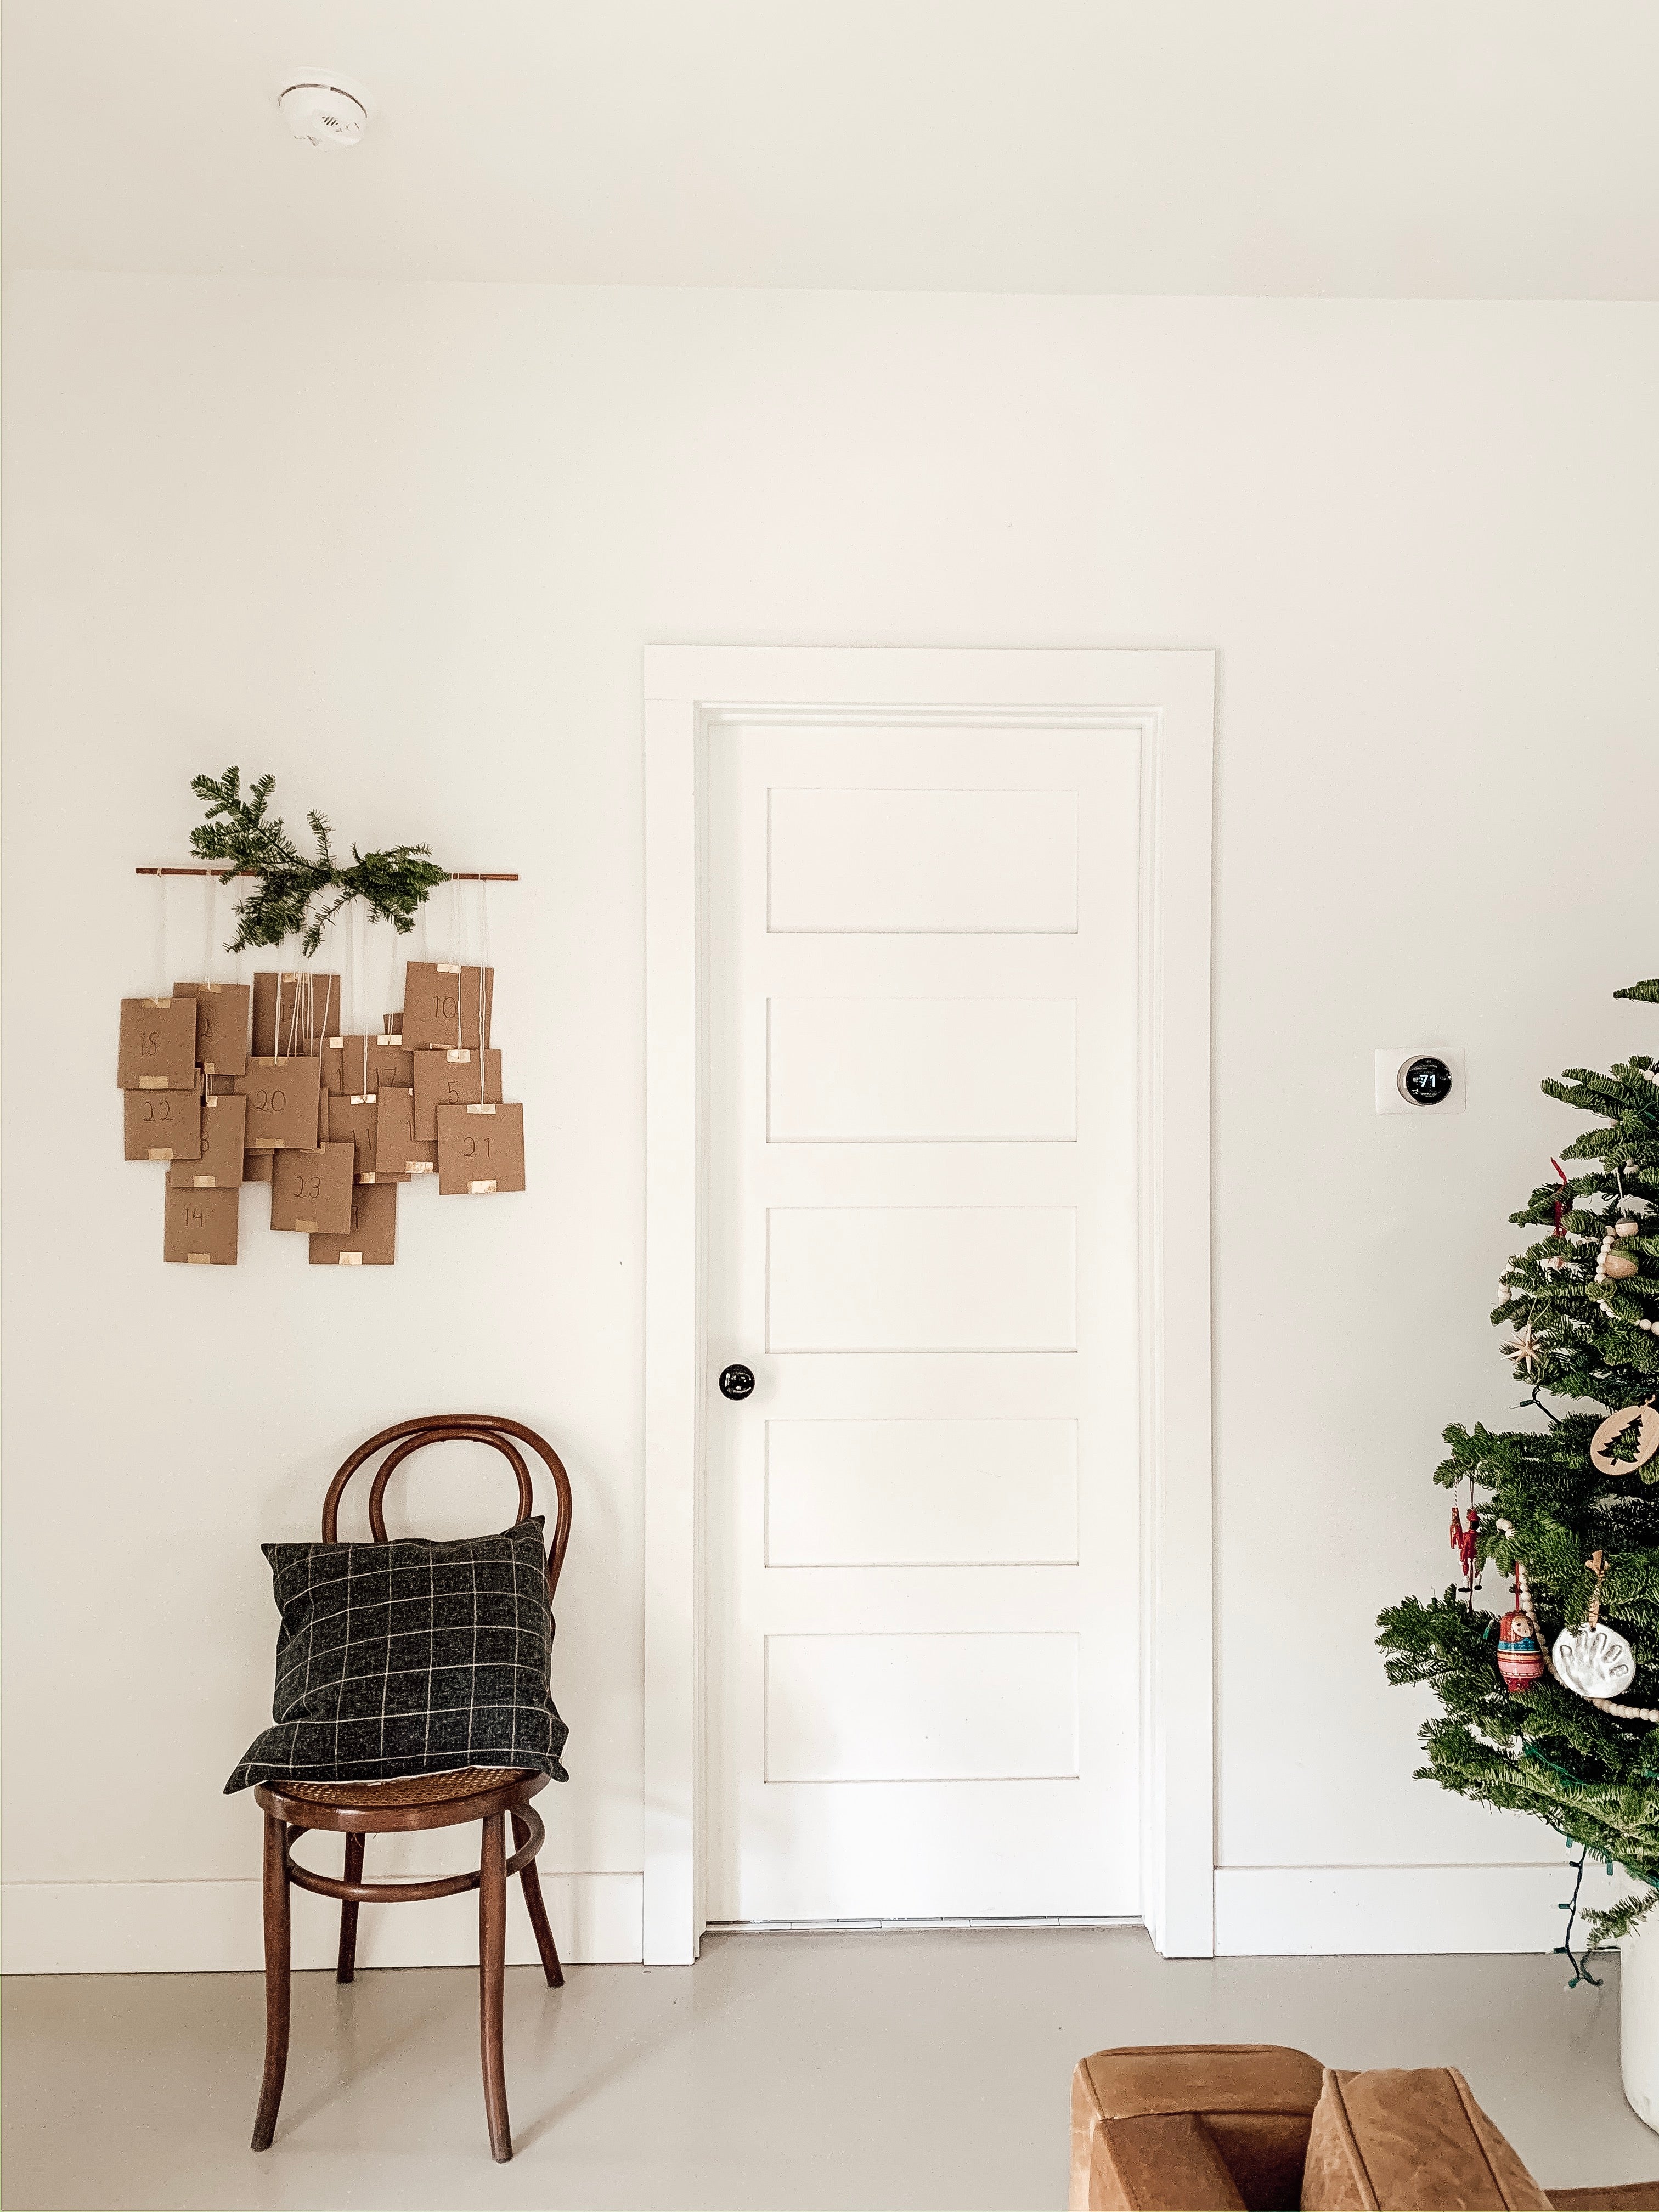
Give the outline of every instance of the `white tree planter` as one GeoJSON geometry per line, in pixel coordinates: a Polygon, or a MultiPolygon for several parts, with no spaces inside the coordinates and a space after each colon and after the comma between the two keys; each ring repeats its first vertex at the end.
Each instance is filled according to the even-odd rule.
{"type": "Polygon", "coordinates": [[[1630,2106],[1649,2127],[1659,2131],[1659,1911],[1656,1911],[1621,1945],[1621,2063],[1624,2093],[1630,2106]]]}

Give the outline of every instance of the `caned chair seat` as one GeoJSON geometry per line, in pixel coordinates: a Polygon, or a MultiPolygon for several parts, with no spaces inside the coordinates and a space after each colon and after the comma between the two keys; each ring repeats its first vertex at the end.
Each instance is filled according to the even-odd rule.
{"type": "Polygon", "coordinates": [[[469,1768],[447,1772],[373,1781],[329,1783],[283,1780],[255,1786],[255,1799],[266,1812],[295,1826],[369,1832],[444,1826],[484,1817],[488,1810],[505,1810],[520,1805],[546,1784],[548,1778],[538,1771],[522,1769],[469,1768]],[[486,1798],[501,1800],[492,1808],[477,1802],[486,1798]]]}
{"type": "Polygon", "coordinates": [[[525,1778],[527,1769],[465,1768],[445,1773],[400,1778],[380,1782],[317,1783],[283,1780],[269,1784],[274,1794],[290,1799],[338,1807],[374,1807],[422,1805],[468,1796],[508,1786],[525,1778]]]}
{"type": "MultiPolygon", "coordinates": [[[[507,1881],[518,1875],[549,1986],[562,1986],[562,1976],[534,1863],[545,1832],[529,1801],[549,1780],[539,1770],[470,1767],[452,1771],[374,1781],[312,1782],[294,1778],[258,1784],[253,1794],[264,1816],[264,1884],[267,2027],[265,2066],[252,2148],[262,2152],[272,2142],[285,2074],[290,2014],[290,1889],[295,1886],[341,1903],[337,1981],[354,1979],[358,1910],[362,1904],[413,1902],[479,1890],[481,2033],[486,2114],[492,2154],[499,2161],[513,2156],[501,2050],[507,1881]],[[483,1824],[480,1862],[463,1873],[430,1879],[374,1882],[362,1880],[367,1835],[434,1829],[477,1820],[483,1824]],[[344,1832],[343,1879],[335,1879],[294,1860],[294,1844],[311,1830],[344,1832]],[[510,1821],[516,1849],[507,1856],[504,1831],[510,1821]]],[[[502,1416],[429,1416],[401,1423],[372,1437],[349,1457],[333,1478],[323,1510],[322,1541],[337,1542],[338,1503],[353,1474],[378,1453],[392,1445],[374,1478],[368,1504],[371,1534],[377,1544],[388,1541],[382,1505],[389,1477],[410,1454],[431,1443],[467,1440],[491,1444],[507,1458],[518,1480],[520,1522],[533,1514],[533,1486],[515,1438],[539,1454],[555,1483],[558,1516],[546,1567],[550,1603],[556,1590],[571,1529],[572,1502],[568,1476],[556,1453],[535,1431],[502,1416]]]]}

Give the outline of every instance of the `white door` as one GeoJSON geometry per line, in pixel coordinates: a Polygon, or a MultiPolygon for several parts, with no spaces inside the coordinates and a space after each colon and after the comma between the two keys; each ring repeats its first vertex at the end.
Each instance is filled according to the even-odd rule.
{"type": "Polygon", "coordinates": [[[1108,726],[811,720],[758,714],[708,733],[708,1919],[715,1922],[1136,1915],[1139,1911],[1136,1153],[1138,733],[1108,726]],[[728,1402],[714,1379],[737,1363],[756,1376],[752,1395],[728,1402]]]}

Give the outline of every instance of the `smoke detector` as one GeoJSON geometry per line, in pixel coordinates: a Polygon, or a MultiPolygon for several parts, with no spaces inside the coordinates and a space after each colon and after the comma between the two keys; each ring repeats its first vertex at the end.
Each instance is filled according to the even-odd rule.
{"type": "Polygon", "coordinates": [[[289,82],[279,94],[277,106],[293,136],[316,148],[344,148],[356,145],[364,135],[373,107],[369,97],[361,86],[331,73],[321,73],[289,82]]]}

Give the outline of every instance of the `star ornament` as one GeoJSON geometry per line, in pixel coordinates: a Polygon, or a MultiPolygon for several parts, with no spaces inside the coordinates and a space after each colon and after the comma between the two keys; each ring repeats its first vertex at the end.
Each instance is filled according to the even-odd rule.
{"type": "Polygon", "coordinates": [[[1545,1354],[1545,1348],[1539,1341],[1530,1323],[1517,1329],[1513,1337],[1501,1344],[1501,1350],[1504,1357],[1522,1368],[1529,1375],[1534,1372],[1545,1354]]]}

